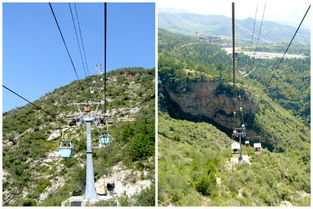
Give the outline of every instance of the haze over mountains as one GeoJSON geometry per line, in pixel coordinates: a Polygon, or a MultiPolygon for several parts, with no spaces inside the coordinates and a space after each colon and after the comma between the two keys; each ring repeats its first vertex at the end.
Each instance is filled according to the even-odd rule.
{"type": "MultiPolygon", "coordinates": [[[[213,35],[231,37],[231,18],[226,16],[218,15],[204,15],[188,13],[179,13],[159,12],[159,27],[165,29],[169,30],[183,33],[191,35],[197,32],[209,35],[213,35]]],[[[289,42],[297,28],[291,26],[269,21],[265,21],[264,20],[260,37],[260,43],[262,44],[280,42],[289,42]]],[[[242,20],[236,20],[236,37],[238,41],[243,41],[247,43],[251,41],[254,19],[252,18],[247,18],[242,20]]],[[[294,40],[295,43],[310,44],[310,31],[306,29],[300,28],[299,32],[294,40]]],[[[256,21],[255,32],[255,40],[260,28],[261,21],[256,21]]]]}

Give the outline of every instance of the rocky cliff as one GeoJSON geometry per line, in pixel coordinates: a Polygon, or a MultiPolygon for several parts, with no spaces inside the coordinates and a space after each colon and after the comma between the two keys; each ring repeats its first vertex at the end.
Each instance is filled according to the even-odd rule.
{"type": "Polygon", "coordinates": [[[199,117],[206,118],[218,126],[223,129],[230,130],[238,125],[233,113],[234,107],[239,109],[239,106],[243,108],[243,113],[245,120],[252,117],[258,110],[258,102],[251,99],[249,91],[240,90],[241,100],[234,101],[234,94],[239,93],[233,91],[232,87],[218,81],[188,81],[177,84],[174,84],[169,81],[165,82],[164,89],[168,94],[170,99],[177,104],[184,113],[187,113],[195,117],[199,117]]]}

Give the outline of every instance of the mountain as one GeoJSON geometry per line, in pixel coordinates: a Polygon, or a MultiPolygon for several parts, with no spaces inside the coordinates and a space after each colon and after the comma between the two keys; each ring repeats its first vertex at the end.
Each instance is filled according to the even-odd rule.
{"type": "MultiPolygon", "coordinates": [[[[175,66],[175,69],[180,69],[184,67],[188,69],[197,69],[203,72],[210,72],[206,76],[217,79],[221,77],[225,80],[232,81],[231,74],[232,67],[231,64],[231,55],[227,54],[219,45],[212,44],[197,40],[190,36],[168,31],[163,29],[159,29],[159,50],[160,54],[159,59],[160,60],[159,67],[171,67],[175,66]]],[[[285,59],[277,70],[271,84],[266,91],[268,95],[282,106],[293,113],[294,116],[299,117],[308,126],[310,122],[310,58],[304,59],[285,59]]],[[[252,71],[249,76],[245,78],[241,77],[243,80],[251,82],[251,79],[262,85],[263,90],[279,61],[279,58],[266,60],[262,59],[253,61],[253,59],[241,53],[242,54],[238,54],[236,65],[238,70],[236,75],[240,76],[242,72],[247,72],[252,71]]],[[[183,74],[185,72],[179,72],[183,74]]]]}
{"type": "MultiPolygon", "coordinates": [[[[213,35],[227,37],[231,38],[231,27],[232,21],[230,17],[219,15],[205,15],[186,13],[175,13],[159,12],[159,27],[165,29],[178,32],[183,33],[190,35],[194,35],[196,32],[209,35],[213,35]]],[[[290,26],[281,24],[269,21],[265,21],[264,20],[260,37],[260,43],[264,42],[262,43],[288,42],[290,41],[293,35],[297,28],[290,26]]],[[[236,38],[243,43],[247,43],[250,44],[252,35],[254,19],[250,18],[242,20],[237,19],[235,23],[236,29],[236,38]]],[[[301,28],[298,33],[294,41],[295,43],[299,43],[309,45],[310,43],[310,31],[306,29],[301,28]]],[[[255,29],[256,28],[255,36],[256,38],[262,21],[256,21],[255,29]]]]}
{"type": "Polygon", "coordinates": [[[238,85],[233,89],[231,57],[217,45],[195,40],[190,36],[159,29],[159,60],[158,64],[159,86],[159,160],[158,165],[159,187],[159,204],[163,206],[173,205],[180,206],[310,206],[310,126],[305,111],[301,112],[299,109],[306,107],[310,110],[310,99],[303,99],[310,96],[307,80],[310,76],[310,67],[309,60],[295,60],[285,61],[279,70],[280,74],[274,75],[272,86],[265,90],[268,79],[272,73],[272,66],[276,65],[278,59],[270,60],[257,60],[255,68],[250,76],[243,76],[240,72],[246,72],[252,69],[252,59],[243,54],[239,54],[236,61],[237,65],[236,78],[238,85]],[[234,117],[233,111],[240,113],[240,120],[244,122],[248,138],[244,138],[242,142],[242,151],[245,158],[245,163],[235,164],[239,156],[231,154],[231,144],[239,140],[233,134],[233,127],[238,127],[239,117],[234,117]],[[292,95],[302,95],[303,102],[297,106],[290,105],[293,100],[292,95]],[[263,152],[254,152],[253,145],[262,142],[263,152]],[[245,140],[249,141],[251,147],[244,147],[245,140]],[[241,112],[238,107],[243,107],[241,112]],[[241,96],[239,101],[237,94],[241,96]]]}
{"type": "MultiPolygon", "coordinates": [[[[85,125],[77,126],[69,126],[70,116],[79,115],[77,107],[68,104],[75,102],[100,101],[104,98],[101,91],[102,83],[99,76],[95,75],[82,80],[77,81],[48,93],[34,103],[57,117],[51,117],[40,110],[29,104],[11,111],[3,113],[3,205],[8,206],[59,206],[71,196],[79,196],[84,193],[85,185],[86,144],[85,125]],[[64,139],[71,139],[74,144],[73,157],[68,159],[59,157],[59,145],[61,138],[59,128],[64,131],[64,139]],[[95,94],[90,92],[96,90],[95,94]]],[[[99,148],[99,139],[105,128],[102,123],[98,127],[92,126],[92,135],[94,148],[93,161],[97,192],[103,195],[106,183],[115,182],[115,196],[105,195],[101,197],[105,199],[95,204],[99,206],[125,205],[154,205],[154,126],[154,69],[132,68],[113,70],[107,74],[107,116],[112,141],[103,148],[99,148]]],[[[96,113],[101,115],[103,108],[101,104],[96,113]]],[[[90,110],[95,112],[96,106],[91,104],[90,110]]]]}

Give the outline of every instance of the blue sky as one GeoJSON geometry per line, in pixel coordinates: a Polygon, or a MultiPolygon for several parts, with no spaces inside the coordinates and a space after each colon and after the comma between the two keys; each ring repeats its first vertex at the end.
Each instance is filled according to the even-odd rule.
{"type": "MultiPolygon", "coordinates": [[[[68,84],[76,79],[74,72],[58,31],[49,7],[48,3],[3,3],[3,84],[32,101],[37,99],[54,89],[68,84]]],[[[107,30],[108,34],[107,45],[107,71],[123,67],[135,67],[154,68],[155,64],[155,3],[108,3],[108,26],[107,30]]],[[[76,3],[79,15],[81,28],[84,41],[88,65],[90,73],[95,73],[95,65],[99,63],[103,64],[103,55],[104,35],[103,22],[104,16],[103,3],[76,3]]],[[[52,3],[56,15],[78,72],[80,80],[84,77],[82,65],[73,27],[68,3],[52,3]]],[[[26,102],[7,91],[3,88],[3,110],[4,112],[26,104],[26,102]]]]}

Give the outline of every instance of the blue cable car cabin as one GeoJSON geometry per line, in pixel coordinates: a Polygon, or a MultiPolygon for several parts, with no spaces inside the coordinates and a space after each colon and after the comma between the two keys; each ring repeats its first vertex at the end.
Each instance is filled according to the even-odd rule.
{"type": "Polygon", "coordinates": [[[63,158],[67,158],[72,157],[72,153],[73,145],[71,140],[63,140],[62,142],[61,140],[60,147],[59,152],[60,150],[60,156],[63,158]]]}
{"type": "Polygon", "coordinates": [[[110,138],[108,134],[105,135],[100,138],[101,145],[102,144],[108,144],[110,140],[110,138]]]}

